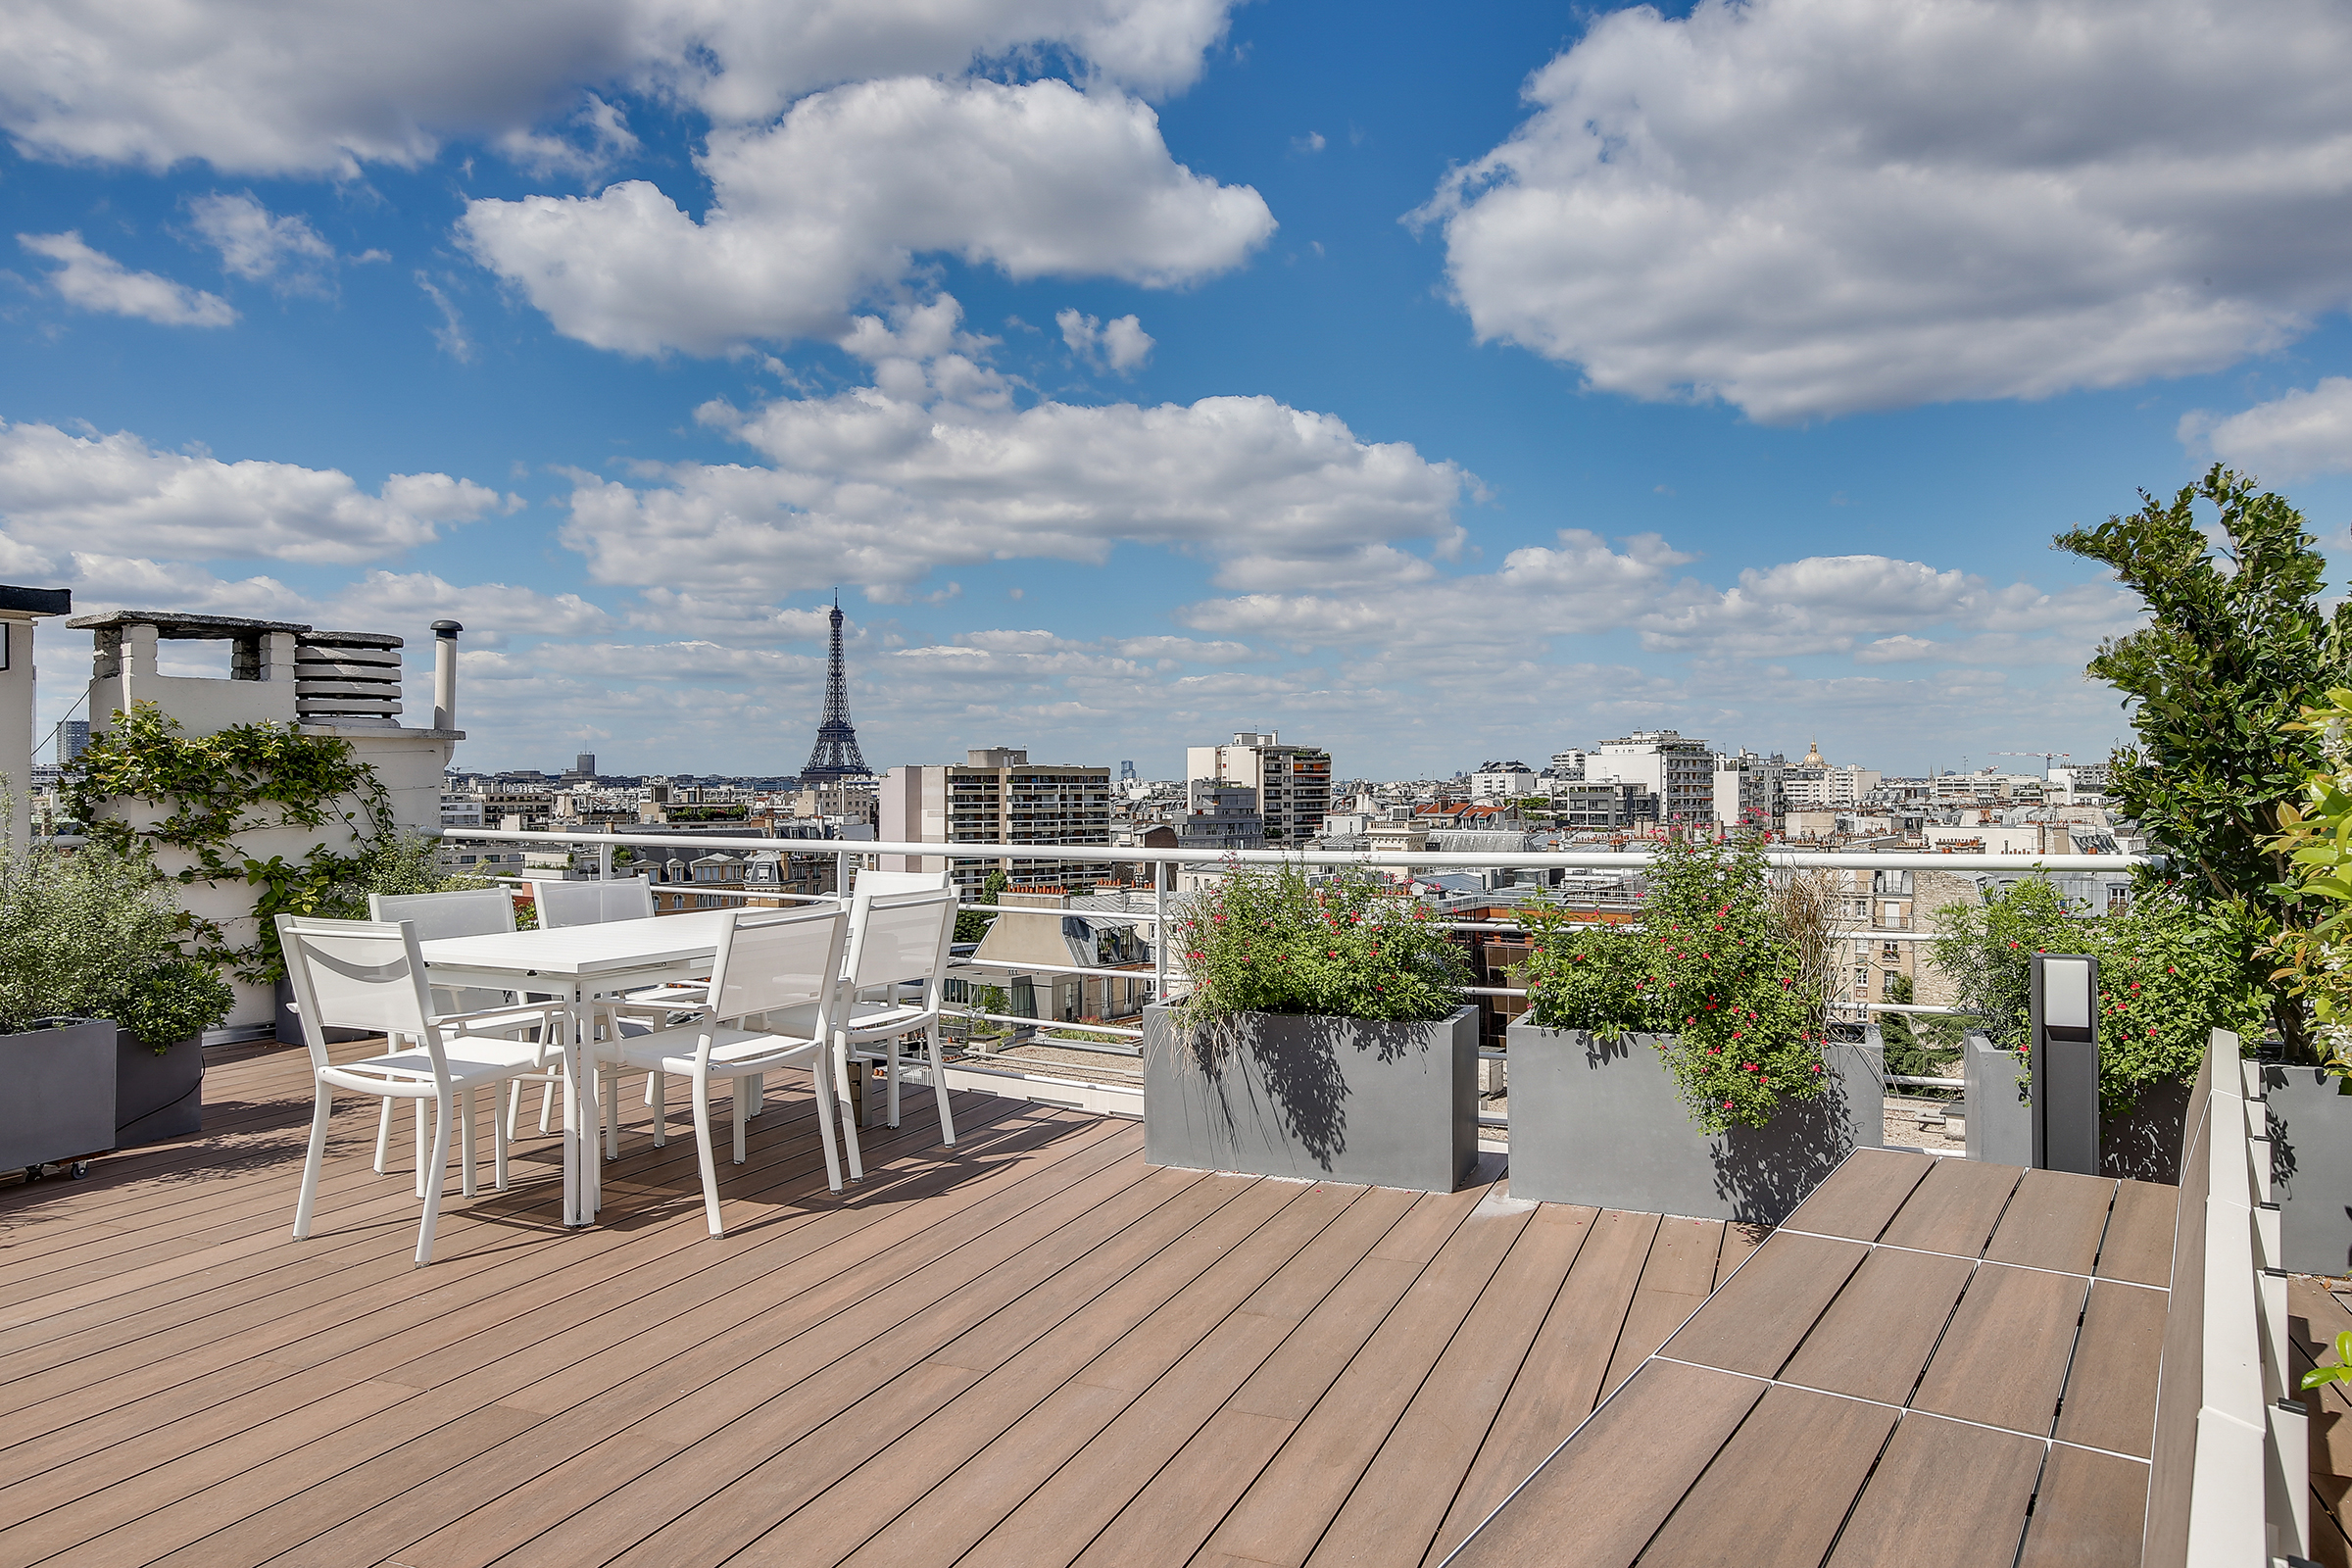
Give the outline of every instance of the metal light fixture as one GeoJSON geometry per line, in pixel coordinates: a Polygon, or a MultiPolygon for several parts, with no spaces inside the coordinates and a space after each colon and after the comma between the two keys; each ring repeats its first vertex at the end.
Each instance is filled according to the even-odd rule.
{"type": "Polygon", "coordinates": [[[2087,956],[2036,955],[2031,959],[2031,1048],[2033,1164],[2038,1168],[2097,1175],[2100,1163],[2099,1091],[2097,1023],[2098,982],[2096,958],[2087,956]]]}

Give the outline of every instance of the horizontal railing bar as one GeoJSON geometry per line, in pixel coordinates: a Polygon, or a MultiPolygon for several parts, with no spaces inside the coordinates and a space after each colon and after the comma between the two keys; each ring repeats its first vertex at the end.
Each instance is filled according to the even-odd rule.
{"type": "Polygon", "coordinates": [[[971,955],[951,959],[951,968],[972,967],[1020,973],[1066,974],[1100,978],[1122,978],[1150,983],[1155,978],[1153,970],[1148,966],[1115,968],[1051,964],[1021,960],[984,959],[971,955]]]}
{"type": "MultiPolygon", "coordinates": [[[[1234,864],[1360,866],[1402,869],[1442,867],[1480,868],[1544,867],[1641,869],[1650,862],[1649,851],[1402,852],[1258,850],[1213,851],[1120,846],[779,839],[687,835],[576,834],[452,827],[440,830],[442,839],[563,846],[615,845],[744,851],[748,847],[805,855],[883,855],[967,860],[1052,860],[1180,865],[1234,864]]],[[[1837,869],[1910,870],[2121,871],[2155,861],[2147,855],[2042,855],[1971,853],[1801,851],[1767,846],[1764,856],[1776,865],[1837,869]]]]}
{"type": "Polygon", "coordinates": [[[1039,1028],[1062,1028],[1103,1033],[1138,1039],[1143,1039],[1143,1031],[1114,1025],[1078,1023],[1062,1020],[980,1012],[952,1007],[942,1015],[946,1018],[968,1020],[974,1018],[1039,1028]]]}
{"type": "Polygon", "coordinates": [[[1907,1075],[1882,1074],[1882,1082],[1892,1085],[1953,1089],[1965,1090],[1966,1079],[1907,1075]]]}

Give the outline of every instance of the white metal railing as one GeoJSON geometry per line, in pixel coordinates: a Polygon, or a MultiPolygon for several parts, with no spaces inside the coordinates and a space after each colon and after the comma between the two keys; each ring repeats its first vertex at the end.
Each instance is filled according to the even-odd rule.
{"type": "MultiPolygon", "coordinates": [[[[834,857],[837,887],[850,886],[852,866],[886,855],[937,860],[1049,861],[1153,867],[1152,886],[1128,891],[1151,899],[1150,909],[1082,908],[1062,911],[1152,927],[1155,936],[1170,918],[1171,873],[1180,867],[1228,864],[1310,866],[1413,871],[1515,869],[1642,869],[1650,858],[1648,850],[1476,852],[1336,850],[1217,850],[1078,845],[760,838],[727,835],[533,832],[453,827],[442,830],[443,840],[596,850],[600,878],[614,875],[614,849],[640,847],[834,857]]],[[[2147,856],[1828,851],[1769,848],[1766,857],[1774,865],[1822,869],[1978,872],[2122,870],[2153,862],[2147,856]]],[[[992,960],[966,956],[956,960],[958,970],[1139,979],[1141,970],[992,960]]],[[[729,899],[808,902],[824,897],[749,884],[686,882],[656,884],[658,891],[729,899]]],[[[1164,1000],[1190,984],[1169,942],[1153,940],[1148,996],[1164,1000]]],[[[1960,1008],[1870,1002],[1847,994],[1832,1001],[1839,1015],[1890,1012],[1958,1015],[1960,1008]]],[[[1934,941],[1936,933],[1851,926],[1836,934],[1840,943],[1934,941]]],[[[975,1017],[1043,1029],[1059,1026],[1141,1036],[1120,1026],[976,1012],[975,1017]]],[[[1051,906],[973,903],[960,906],[975,913],[1054,913],[1051,906]]],[[[1501,932],[1526,929],[1509,921],[1436,921],[1442,929],[1501,932]]],[[[1525,1000],[1524,988],[1469,987],[1470,996],[1525,1000]]],[[[1907,1087],[1961,1088],[1960,1079],[1902,1079],[1907,1087]]],[[[500,876],[495,881],[524,884],[533,879],[500,876]]]]}

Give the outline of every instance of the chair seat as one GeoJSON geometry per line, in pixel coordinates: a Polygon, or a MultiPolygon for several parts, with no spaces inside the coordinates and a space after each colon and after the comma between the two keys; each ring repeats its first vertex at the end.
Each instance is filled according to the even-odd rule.
{"type": "MultiPolygon", "coordinates": [[[[445,1042],[444,1060],[451,1086],[461,1089],[501,1082],[537,1068],[536,1048],[524,1045],[520,1052],[500,1052],[496,1048],[516,1043],[464,1037],[459,1041],[445,1042]]],[[[420,1049],[394,1052],[361,1060],[335,1063],[321,1074],[333,1080],[369,1079],[430,1087],[436,1080],[430,1054],[420,1049]]]]}
{"type": "MultiPolygon", "coordinates": [[[[596,1041],[592,1049],[598,1064],[689,1077],[695,1073],[703,1028],[700,1024],[653,1031],[647,1034],[596,1041]]],[[[717,1029],[709,1063],[714,1076],[752,1073],[818,1050],[818,1043],[804,1036],[727,1028],[717,1029]]]]}
{"type": "MultiPolygon", "coordinates": [[[[851,1041],[880,1039],[924,1028],[939,1014],[917,1004],[871,1001],[853,1003],[848,1018],[837,1023],[837,1031],[851,1041]]],[[[813,1026],[814,1006],[810,1005],[769,1013],[769,1022],[787,1031],[804,1030],[813,1026]]]]}

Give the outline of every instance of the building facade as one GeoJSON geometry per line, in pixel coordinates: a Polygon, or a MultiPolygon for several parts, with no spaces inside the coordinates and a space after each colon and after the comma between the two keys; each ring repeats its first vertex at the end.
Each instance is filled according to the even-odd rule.
{"type": "MultiPolygon", "coordinates": [[[[880,787],[878,835],[884,842],[1110,846],[1110,769],[1106,766],[1032,763],[1025,749],[972,749],[963,764],[920,764],[892,768],[880,787]]],[[[1066,888],[1078,882],[1090,887],[1105,873],[1100,862],[951,856],[884,856],[892,870],[950,870],[956,886],[976,894],[992,873],[1002,870],[1014,888],[1066,888]]]]}
{"type": "Polygon", "coordinates": [[[1255,791],[1263,818],[1266,844],[1274,847],[1300,844],[1319,835],[1331,806],[1331,757],[1325,749],[1281,743],[1278,732],[1237,732],[1230,744],[1187,749],[1188,778],[1243,785],[1255,791]]]}
{"type": "Polygon", "coordinates": [[[1587,778],[1608,778],[1646,785],[1657,801],[1661,825],[1710,824],[1716,821],[1716,759],[1704,740],[1685,737],[1671,729],[1639,732],[1604,743],[1586,760],[1587,778]]]}

